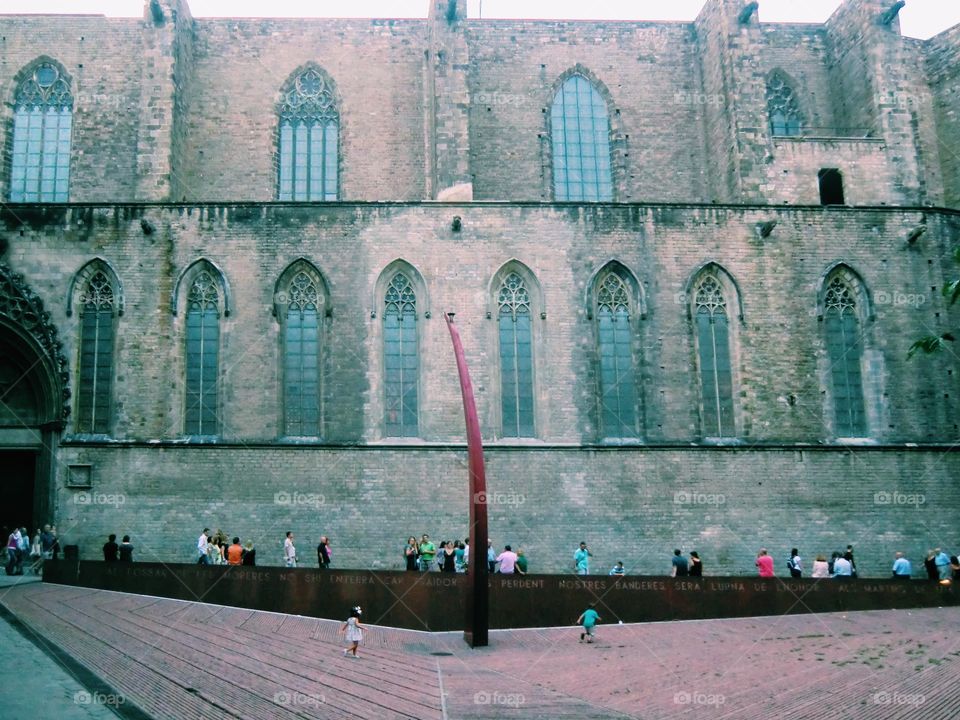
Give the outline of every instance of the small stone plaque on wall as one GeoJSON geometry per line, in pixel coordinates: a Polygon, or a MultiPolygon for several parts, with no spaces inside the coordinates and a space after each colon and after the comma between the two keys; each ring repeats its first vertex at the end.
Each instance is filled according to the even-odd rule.
{"type": "Polygon", "coordinates": [[[92,486],[92,465],[86,464],[82,465],[68,465],[67,484],[68,487],[82,487],[84,488],[92,486]]]}

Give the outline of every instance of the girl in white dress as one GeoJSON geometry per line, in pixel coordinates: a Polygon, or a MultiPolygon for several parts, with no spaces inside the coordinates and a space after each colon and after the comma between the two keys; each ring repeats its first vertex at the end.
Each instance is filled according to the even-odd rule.
{"type": "Polygon", "coordinates": [[[343,654],[346,656],[352,653],[352,657],[358,658],[357,652],[358,646],[362,639],[363,627],[360,621],[361,611],[361,607],[357,606],[352,609],[350,616],[340,629],[341,634],[345,632],[345,638],[347,642],[352,643],[350,647],[344,649],[343,654]]]}

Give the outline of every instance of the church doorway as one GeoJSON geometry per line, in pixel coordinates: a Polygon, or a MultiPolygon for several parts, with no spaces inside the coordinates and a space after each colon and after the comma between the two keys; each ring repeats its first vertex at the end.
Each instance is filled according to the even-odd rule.
{"type": "Polygon", "coordinates": [[[40,518],[35,517],[36,507],[36,473],[38,457],[38,452],[23,450],[0,450],[0,516],[0,527],[4,544],[14,527],[26,527],[32,536],[40,523],[40,518]]]}

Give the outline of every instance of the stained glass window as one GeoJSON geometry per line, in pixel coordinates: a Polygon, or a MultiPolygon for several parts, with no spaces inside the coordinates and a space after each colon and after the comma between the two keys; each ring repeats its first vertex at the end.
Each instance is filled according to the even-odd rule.
{"type": "Polygon", "coordinates": [[[384,348],[386,403],[385,432],[388,437],[416,437],[418,433],[418,390],[419,360],[416,301],[415,290],[408,277],[400,271],[393,277],[386,291],[384,318],[384,348]]]}
{"type": "Polygon", "coordinates": [[[556,201],[612,201],[612,182],[609,121],[606,103],[593,85],[582,75],[572,75],[562,85],[555,96],[552,107],[551,122],[554,185],[554,196],[556,201]]]}
{"type": "Polygon", "coordinates": [[[307,69],[298,75],[285,90],[280,112],[279,199],[298,201],[334,201],[338,199],[338,157],[339,115],[332,87],[327,79],[315,69],[307,69]]]}
{"type": "Polygon", "coordinates": [[[517,273],[511,272],[505,278],[498,292],[499,346],[501,373],[501,392],[502,432],[505,437],[534,437],[533,388],[533,362],[530,296],[522,278],[517,273]]]}
{"type": "Polygon", "coordinates": [[[601,406],[601,423],[605,437],[616,438],[636,438],[635,375],[633,356],[633,334],[631,325],[630,294],[627,284],[615,272],[609,272],[599,284],[596,297],[599,347],[601,406]]]}
{"type": "Polygon", "coordinates": [[[802,127],[802,118],[797,101],[792,88],[780,73],[773,73],[768,80],[766,94],[769,120],[772,134],[776,136],[800,136],[802,127]]]}
{"type": "Polygon", "coordinates": [[[108,434],[110,430],[114,345],[115,294],[111,283],[105,272],[97,271],[86,285],[81,298],[80,331],[80,357],[78,379],[77,432],[108,434]]]}
{"type": "Polygon", "coordinates": [[[219,308],[220,298],[217,283],[208,271],[200,271],[194,279],[187,299],[186,330],[186,403],[185,432],[189,435],[215,435],[219,432],[217,386],[219,367],[219,308]]]}
{"type": "Polygon", "coordinates": [[[863,437],[867,435],[866,427],[861,369],[861,340],[860,325],[853,293],[842,277],[835,276],[828,286],[825,298],[824,323],[834,404],[835,435],[839,437],[863,437]]]}
{"type": "Polygon", "coordinates": [[[287,310],[284,325],[284,388],[285,434],[289,436],[319,437],[321,433],[320,402],[320,295],[317,283],[306,272],[300,271],[291,279],[287,292],[287,310]]]}
{"type": "Polygon", "coordinates": [[[721,284],[715,276],[708,275],[697,286],[694,301],[702,401],[703,434],[707,437],[735,437],[733,397],[733,385],[727,307],[721,284]]]}
{"type": "Polygon", "coordinates": [[[21,82],[14,97],[14,114],[10,188],[10,202],[64,202],[68,201],[73,99],[68,81],[52,63],[42,63],[37,65],[32,74],[21,82]]]}

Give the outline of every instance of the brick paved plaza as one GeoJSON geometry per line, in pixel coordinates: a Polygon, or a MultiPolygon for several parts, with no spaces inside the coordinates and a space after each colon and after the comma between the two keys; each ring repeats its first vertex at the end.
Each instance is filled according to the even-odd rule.
{"type": "MultiPolygon", "coordinates": [[[[579,644],[576,628],[492,632],[490,647],[471,651],[458,633],[431,634],[368,626],[359,661],[342,657],[337,622],[126,594],[35,583],[3,589],[0,602],[41,645],[59,648],[106,683],[97,691],[78,696],[88,705],[114,703],[127,717],[180,718],[641,718],[649,720],[672,718],[921,718],[925,720],[957,717],[959,644],[953,629],[960,618],[959,609],[927,609],[648,624],[600,625],[594,645],[579,644]]],[[[42,702],[76,711],[77,693],[52,685],[42,702]]]]}

